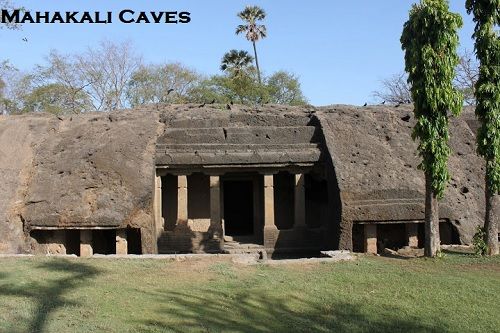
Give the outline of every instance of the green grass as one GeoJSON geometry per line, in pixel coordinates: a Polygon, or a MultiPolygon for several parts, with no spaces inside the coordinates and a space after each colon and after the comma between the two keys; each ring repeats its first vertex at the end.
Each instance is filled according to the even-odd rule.
{"type": "Polygon", "coordinates": [[[130,260],[39,258],[6,258],[0,260],[0,332],[406,332],[498,332],[500,328],[500,258],[480,258],[464,255],[448,255],[442,259],[414,259],[408,260],[373,257],[361,257],[358,261],[326,264],[263,266],[240,266],[218,258],[201,261],[171,262],[160,260],[130,260]]]}

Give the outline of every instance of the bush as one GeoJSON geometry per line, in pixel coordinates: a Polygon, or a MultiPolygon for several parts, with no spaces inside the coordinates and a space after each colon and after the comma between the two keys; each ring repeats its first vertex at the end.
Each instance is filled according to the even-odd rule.
{"type": "Polygon", "coordinates": [[[476,232],[474,236],[473,237],[472,243],[474,248],[474,251],[476,255],[482,255],[480,256],[486,255],[487,251],[487,244],[485,241],[485,233],[484,228],[480,227],[482,226],[477,226],[476,232]]]}

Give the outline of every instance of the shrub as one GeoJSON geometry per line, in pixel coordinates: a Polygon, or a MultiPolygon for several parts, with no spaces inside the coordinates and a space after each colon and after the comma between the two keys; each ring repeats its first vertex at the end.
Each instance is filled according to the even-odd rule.
{"type": "Polygon", "coordinates": [[[475,254],[483,256],[487,253],[487,245],[485,241],[485,233],[484,228],[480,227],[482,226],[477,226],[476,232],[473,238],[472,242],[474,249],[475,254]]]}

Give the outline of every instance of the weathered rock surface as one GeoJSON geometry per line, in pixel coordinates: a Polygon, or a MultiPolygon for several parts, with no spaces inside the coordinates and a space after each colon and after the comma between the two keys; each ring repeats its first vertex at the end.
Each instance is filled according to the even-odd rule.
{"type": "Polygon", "coordinates": [[[167,165],[180,168],[201,166],[205,168],[215,165],[252,165],[281,164],[286,165],[304,163],[313,163],[319,160],[321,152],[318,148],[315,139],[317,134],[315,126],[309,126],[310,119],[304,111],[298,108],[289,108],[286,112],[272,111],[272,108],[257,110],[236,107],[233,111],[212,109],[176,109],[176,112],[163,112],[160,119],[167,125],[163,134],[158,138],[156,164],[161,165],[167,165]]]}
{"type": "Polygon", "coordinates": [[[34,147],[44,135],[53,129],[54,123],[52,117],[45,115],[28,115],[30,116],[0,117],[0,240],[0,253],[21,253],[28,250],[28,246],[25,241],[21,211],[25,203],[25,198],[33,169],[34,147]]]}
{"type": "MultiPolygon", "coordinates": [[[[421,220],[424,216],[424,181],[422,172],[416,169],[419,161],[411,134],[414,119],[411,107],[371,107],[335,106],[319,108],[268,106],[257,108],[234,106],[232,110],[216,105],[199,108],[193,105],[176,105],[164,107],[152,107],[108,113],[92,113],[60,119],[52,115],[40,114],[17,116],[0,116],[0,253],[30,252],[26,234],[34,228],[140,227],[143,231],[143,245],[149,246],[144,252],[154,252],[154,222],[153,211],[154,173],[158,146],[179,160],[179,164],[191,163],[192,157],[180,153],[195,150],[195,142],[190,142],[190,147],[183,146],[187,135],[191,141],[199,138],[199,144],[211,143],[213,149],[205,156],[207,163],[252,163],[254,144],[260,144],[263,162],[293,162],[295,157],[312,161],[319,158],[307,141],[325,141],[322,154],[332,161],[330,167],[338,186],[341,212],[339,248],[349,248],[351,221],[421,220]],[[267,156],[266,152],[285,152],[290,141],[305,149],[292,156],[267,156]],[[230,152],[232,148],[248,152],[236,158],[229,152],[226,157],[217,155],[220,146],[230,152]],[[295,129],[311,125],[312,121],[323,131],[295,134],[295,129]],[[217,132],[183,131],[178,128],[218,128],[217,132]],[[177,148],[180,157],[174,156],[177,148]]],[[[448,219],[456,226],[464,243],[469,243],[476,225],[482,224],[484,209],[483,161],[475,154],[474,119],[470,111],[451,122],[451,144],[453,151],[450,161],[452,180],[441,206],[441,217],[448,219]]]]}
{"type": "MultiPolygon", "coordinates": [[[[14,226],[19,226],[6,237],[2,237],[11,251],[19,251],[23,241],[20,237],[21,226],[16,220],[21,219],[24,223],[24,231],[39,228],[123,227],[127,226],[142,227],[147,231],[152,223],[152,199],[151,184],[154,178],[154,151],[159,124],[157,112],[129,112],[115,113],[95,113],[59,119],[49,115],[33,115],[17,117],[3,117],[0,123],[0,139],[2,178],[2,190],[0,198],[0,228],[12,230],[14,226]]],[[[155,242],[151,239],[144,244],[155,242]]]]}
{"type": "MultiPolygon", "coordinates": [[[[415,121],[411,106],[391,107],[372,107],[334,106],[322,109],[318,114],[324,132],[329,154],[332,159],[341,195],[342,207],[342,215],[341,230],[350,230],[352,221],[424,220],[424,206],[425,184],[423,172],[416,168],[421,160],[417,153],[417,143],[410,138],[415,121]]],[[[451,120],[450,129],[452,154],[449,160],[449,166],[452,180],[440,205],[440,218],[447,219],[458,229],[462,242],[470,242],[476,225],[482,224],[484,213],[484,162],[475,154],[475,136],[467,122],[473,122],[474,115],[467,109],[460,117],[451,120]]],[[[351,235],[344,231],[341,247],[349,248],[351,235]]]]}

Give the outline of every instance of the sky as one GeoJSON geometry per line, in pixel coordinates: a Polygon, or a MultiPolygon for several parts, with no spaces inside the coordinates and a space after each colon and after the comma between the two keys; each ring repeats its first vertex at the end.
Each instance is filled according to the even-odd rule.
{"type": "MultiPolygon", "coordinates": [[[[206,75],[219,74],[220,61],[224,53],[231,49],[241,49],[253,52],[252,46],[244,37],[235,35],[235,28],[242,21],[235,15],[247,5],[258,5],[266,11],[267,16],[264,22],[268,31],[268,37],[257,44],[257,48],[261,70],[268,75],[279,70],[290,71],[300,78],[303,92],[311,104],[316,105],[374,103],[373,91],[381,89],[381,80],[404,70],[404,56],[399,39],[413,1],[401,0],[352,0],[348,1],[330,0],[248,0],[244,1],[238,0],[73,0],[12,0],[15,4],[23,6],[31,11],[112,11],[116,14],[123,9],[131,9],[135,11],[187,11],[191,13],[191,22],[187,24],[125,24],[117,22],[105,25],[79,24],[25,24],[21,31],[0,30],[0,60],[9,59],[11,63],[21,70],[30,70],[35,64],[44,64],[44,57],[53,49],[63,53],[79,53],[103,40],[130,41],[146,63],[180,62],[206,75]]],[[[473,21],[464,8],[465,0],[459,1],[451,0],[450,10],[462,14],[464,25],[460,32],[460,49],[473,50],[473,21]]]]}

